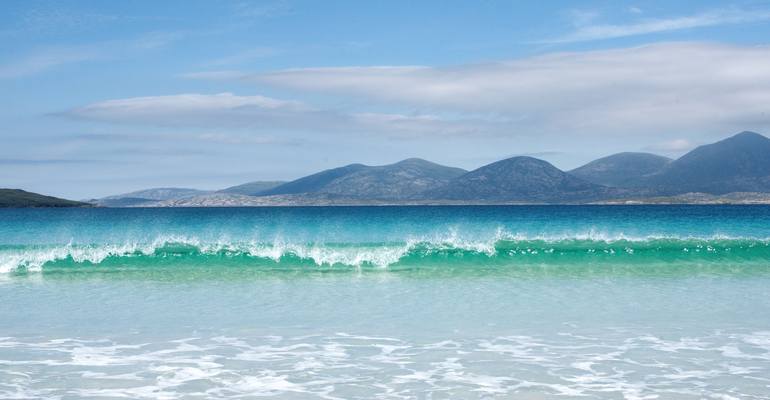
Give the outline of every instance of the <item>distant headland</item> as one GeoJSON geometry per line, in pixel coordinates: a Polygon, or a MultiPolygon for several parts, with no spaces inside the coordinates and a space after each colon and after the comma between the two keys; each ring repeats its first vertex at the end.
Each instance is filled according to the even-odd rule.
{"type": "Polygon", "coordinates": [[[18,189],[0,189],[0,208],[33,207],[92,207],[93,205],[89,203],[69,200],[33,193],[18,189]]]}

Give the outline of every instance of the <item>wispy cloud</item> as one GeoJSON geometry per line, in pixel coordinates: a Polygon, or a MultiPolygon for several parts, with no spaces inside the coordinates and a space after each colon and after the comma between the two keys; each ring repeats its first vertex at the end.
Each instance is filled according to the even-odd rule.
{"type": "Polygon", "coordinates": [[[130,39],[105,41],[81,45],[50,47],[32,50],[25,54],[14,57],[4,57],[0,62],[0,79],[10,79],[33,75],[66,65],[98,60],[119,59],[134,56],[169,45],[175,42],[189,37],[191,33],[182,31],[160,31],[146,33],[130,39]]]}
{"type": "Polygon", "coordinates": [[[186,31],[155,31],[145,33],[127,43],[132,47],[140,49],[154,49],[161,48],[194,35],[193,33],[186,31]]]}
{"type": "Polygon", "coordinates": [[[67,32],[84,30],[116,22],[122,18],[117,15],[91,12],[73,12],[60,7],[39,7],[27,9],[13,18],[14,23],[0,30],[0,35],[9,36],[19,36],[27,34],[38,34],[67,32]]]}
{"type": "Polygon", "coordinates": [[[284,101],[262,96],[237,96],[230,93],[221,93],[212,95],[198,94],[186,94],[163,96],[154,96],[109,100],[91,104],[67,112],[68,115],[100,120],[121,121],[136,121],[142,118],[161,124],[183,125],[187,117],[197,114],[199,119],[215,115],[223,111],[235,113],[251,109],[262,110],[300,111],[303,107],[300,102],[284,101]]]}
{"type": "Polygon", "coordinates": [[[74,47],[72,48],[50,48],[34,52],[12,60],[4,64],[0,64],[0,79],[16,78],[36,74],[63,65],[76,63],[88,60],[92,60],[98,57],[98,53],[92,49],[83,47],[74,47]]]}
{"type": "Polygon", "coordinates": [[[47,2],[27,1],[24,6],[12,11],[12,7],[7,10],[11,17],[8,24],[0,30],[0,36],[21,37],[32,35],[59,35],[77,32],[92,31],[118,25],[125,26],[139,22],[144,23],[151,23],[155,22],[166,23],[172,18],[165,17],[158,15],[129,15],[122,13],[114,13],[97,11],[100,7],[89,7],[71,2],[47,2]]]}
{"type": "Polygon", "coordinates": [[[574,26],[579,27],[587,26],[598,18],[599,18],[600,14],[598,11],[594,10],[573,9],[567,12],[569,18],[574,26]]]}
{"type": "Polygon", "coordinates": [[[193,135],[193,138],[203,141],[225,144],[236,145],[284,145],[297,146],[303,143],[294,139],[287,139],[270,136],[243,134],[238,134],[231,132],[207,132],[204,133],[193,135]]]}
{"type": "MultiPolygon", "coordinates": [[[[750,11],[738,9],[718,9],[691,15],[668,18],[642,19],[626,24],[592,24],[586,23],[586,16],[595,17],[595,15],[587,14],[578,14],[578,23],[574,24],[578,27],[572,32],[556,38],[542,40],[541,43],[565,43],[609,39],[640,35],[675,31],[687,29],[770,20],[770,10],[754,10],[750,11]]],[[[631,8],[632,13],[641,14],[641,10],[637,8],[631,8]]]]}
{"type": "MultiPolygon", "coordinates": [[[[490,132],[493,122],[467,119],[449,119],[427,114],[409,114],[366,112],[348,112],[314,107],[297,101],[281,100],[258,95],[240,96],[229,93],[211,94],[187,94],[119,99],[98,102],[64,112],[63,116],[114,123],[203,128],[218,128],[225,127],[250,131],[256,134],[277,131],[291,131],[342,134],[385,134],[390,136],[407,137],[414,135],[437,134],[446,135],[490,132]]],[[[197,139],[225,141],[223,134],[198,134],[197,139]]],[[[228,141],[246,143],[245,137],[231,136],[228,141]]],[[[256,140],[264,144],[275,143],[273,139],[266,141],[261,138],[248,140],[252,143],[256,140]]]]}
{"type": "Polygon", "coordinates": [[[263,46],[258,46],[243,50],[234,54],[210,61],[208,65],[216,66],[220,66],[241,64],[276,55],[279,52],[274,48],[263,46]]]}
{"type": "MultiPolygon", "coordinates": [[[[247,132],[217,131],[208,130],[200,131],[188,131],[184,129],[172,129],[149,132],[143,129],[136,131],[128,131],[132,133],[87,133],[65,134],[50,134],[32,137],[20,135],[8,138],[16,140],[34,140],[37,145],[51,145],[58,146],[74,144],[81,144],[85,146],[100,146],[101,152],[106,147],[117,145],[143,143],[150,146],[155,145],[164,146],[168,143],[190,143],[194,141],[235,145],[246,144],[287,145],[293,146],[302,144],[296,140],[261,134],[251,134],[247,132]]],[[[178,151],[180,146],[175,146],[172,151],[178,151]]],[[[119,151],[123,151],[123,147],[116,147],[119,151]]]]}

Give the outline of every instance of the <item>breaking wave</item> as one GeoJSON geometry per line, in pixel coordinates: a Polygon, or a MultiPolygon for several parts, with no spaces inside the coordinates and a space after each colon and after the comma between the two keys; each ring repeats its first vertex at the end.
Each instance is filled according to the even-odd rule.
{"type": "Polygon", "coordinates": [[[463,240],[453,237],[437,240],[408,240],[400,242],[346,243],[296,243],[277,240],[266,242],[203,241],[193,238],[158,238],[149,242],[131,242],[115,244],[17,245],[0,245],[0,273],[42,271],[48,266],[95,266],[192,265],[231,264],[280,268],[331,267],[364,268],[385,268],[399,266],[484,264],[491,265],[600,263],[604,262],[645,263],[657,261],[732,262],[770,262],[770,239],[717,237],[702,238],[662,237],[631,238],[625,237],[601,237],[581,235],[569,237],[522,237],[498,234],[494,239],[483,241],[463,240]]]}

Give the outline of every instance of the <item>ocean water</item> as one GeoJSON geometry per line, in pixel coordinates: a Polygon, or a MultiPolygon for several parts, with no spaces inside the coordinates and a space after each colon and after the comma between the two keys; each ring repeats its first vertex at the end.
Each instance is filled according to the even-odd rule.
{"type": "Polygon", "coordinates": [[[359,207],[153,209],[0,209],[0,398],[189,399],[273,397],[287,399],[770,399],[770,206],[487,206],[483,207],[359,207]]]}

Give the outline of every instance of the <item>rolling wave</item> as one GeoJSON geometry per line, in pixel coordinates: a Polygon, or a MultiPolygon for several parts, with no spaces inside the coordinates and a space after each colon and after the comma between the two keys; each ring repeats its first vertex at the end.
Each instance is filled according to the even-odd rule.
{"type": "Polygon", "coordinates": [[[186,238],[160,238],[146,243],[39,245],[0,245],[0,273],[19,271],[42,271],[48,266],[99,266],[192,265],[229,264],[280,267],[324,267],[385,268],[395,266],[446,265],[470,265],[563,264],[617,262],[642,264],[655,261],[734,262],[770,262],[770,239],[715,237],[706,238],[658,237],[632,238],[621,237],[609,238],[580,236],[551,238],[541,237],[531,238],[499,235],[493,239],[485,241],[461,240],[455,237],[439,240],[409,240],[401,242],[357,243],[297,243],[277,241],[267,242],[209,242],[186,238]]]}

